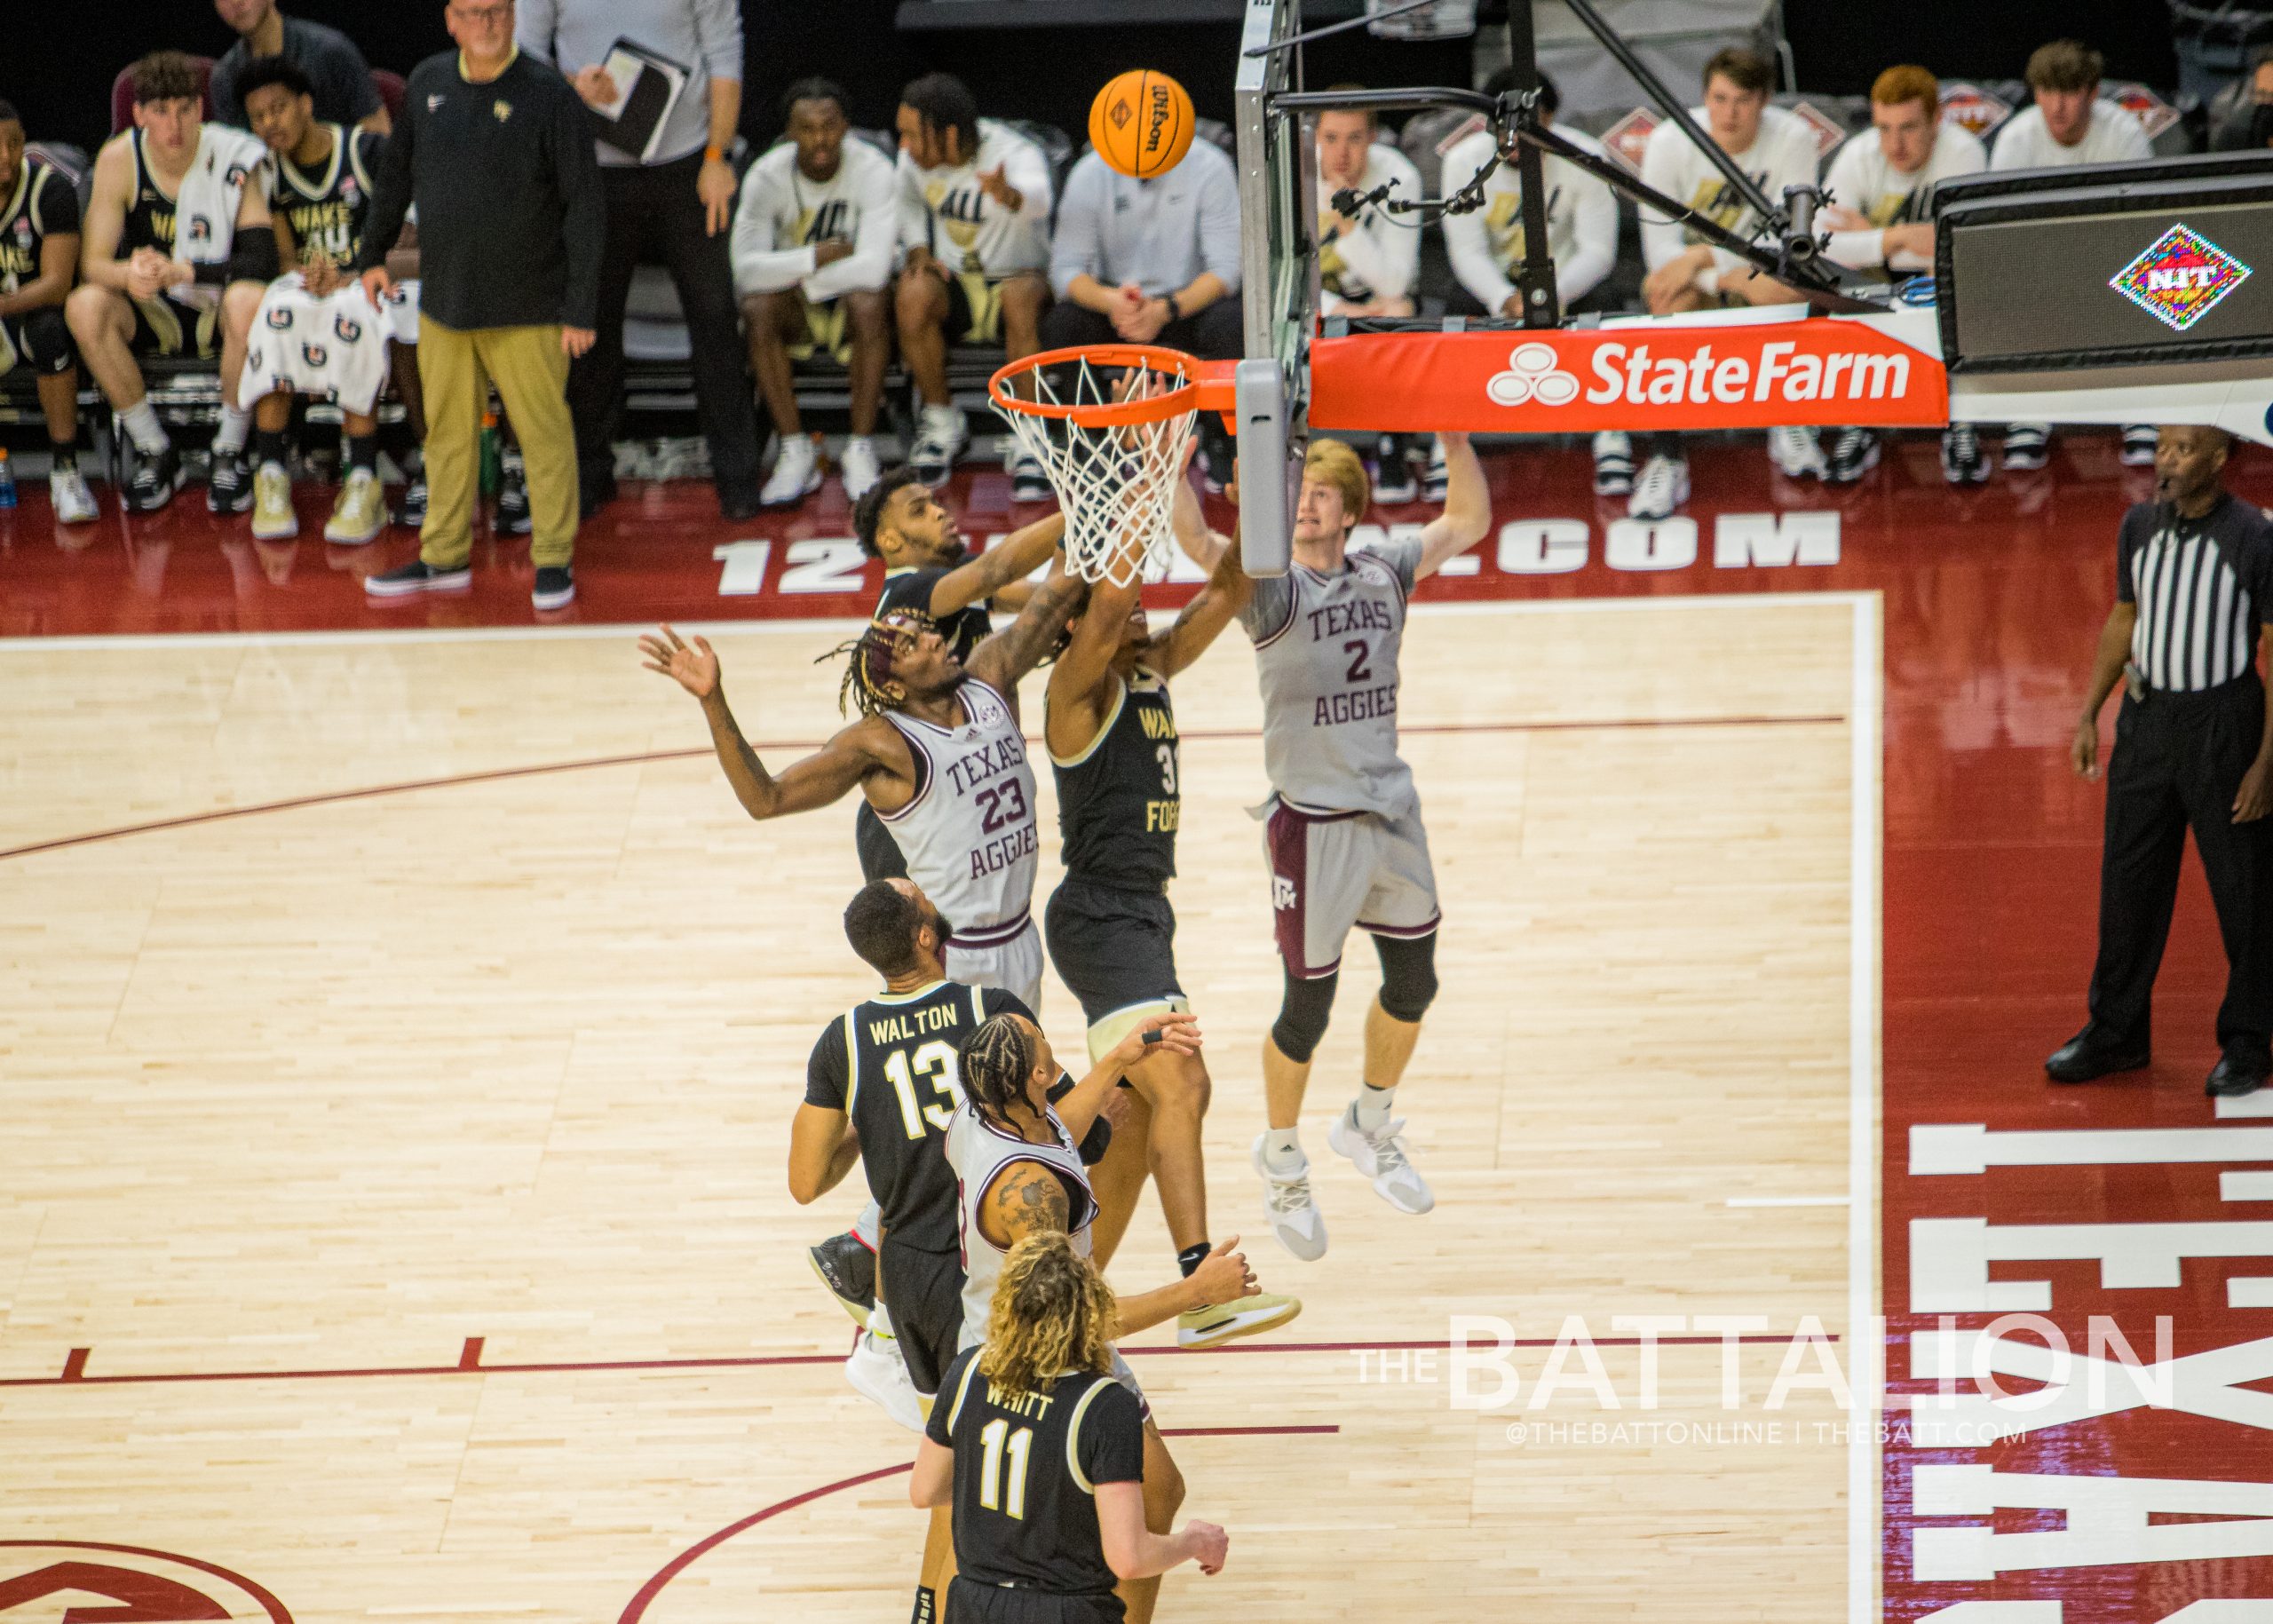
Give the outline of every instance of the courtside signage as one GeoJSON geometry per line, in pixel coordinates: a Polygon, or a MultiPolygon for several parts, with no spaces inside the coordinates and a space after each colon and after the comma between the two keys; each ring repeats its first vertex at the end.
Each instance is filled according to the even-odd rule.
{"type": "Polygon", "coordinates": [[[1816,320],[1734,326],[1637,325],[1581,332],[1486,332],[1401,336],[1395,345],[1366,336],[1319,339],[1313,347],[1311,422],[1319,427],[1398,432],[1564,432],[1612,428],[1631,431],[1821,425],[1940,425],[1947,421],[1948,380],[1938,359],[1862,323],[1816,320]]]}
{"type": "Polygon", "coordinates": [[[2172,227],[2111,280],[2109,286],[2175,330],[2184,332],[2235,291],[2252,273],[2250,267],[2182,223],[2172,227]]]}

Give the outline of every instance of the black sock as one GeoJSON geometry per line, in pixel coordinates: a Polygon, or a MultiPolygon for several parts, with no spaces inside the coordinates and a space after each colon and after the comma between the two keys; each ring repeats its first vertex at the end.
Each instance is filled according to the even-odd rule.
{"type": "Polygon", "coordinates": [[[1177,1263],[1183,1277],[1189,1278],[1205,1260],[1212,1249],[1210,1243],[1204,1240],[1177,1252],[1177,1263]]]}
{"type": "Polygon", "coordinates": [[[376,472],[378,447],[377,434],[346,436],[347,461],[350,469],[376,472]]]}
{"type": "Polygon", "coordinates": [[[935,1592],[931,1588],[919,1584],[915,1588],[914,1607],[910,1624],[939,1624],[935,1592]]]}
{"type": "Polygon", "coordinates": [[[50,448],[51,471],[59,472],[75,471],[77,465],[77,448],[75,438],[72,440],[62,442],[51,442],[50,448]]]}
{"type": "Polygon", "coordinates": [[[256,453],[255,459],[257,465],[273,463],[280,466],[289,467],[286,430],[257,429],[255,436],[256,453]]]}

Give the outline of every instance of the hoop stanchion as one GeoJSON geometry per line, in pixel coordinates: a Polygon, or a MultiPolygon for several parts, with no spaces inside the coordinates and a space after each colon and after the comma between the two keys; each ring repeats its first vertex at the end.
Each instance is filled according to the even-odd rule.
{"type": "Polygon", "coordinates": [[[1066,518],[1065,549],[1070,566],[1086,579],[1123,584],[1166,566],[1174,546],[1172,519],[1176,484],[1184,478],[1185,458],[1200,409],[1231,410],[1234,395],[1226,368],[1209,366],[1182,352],[1154,345],[1110,345],[1049,351],[1012,362],[993,375],[989,395],[1026,450],[1043,464],[1066,518]]]}

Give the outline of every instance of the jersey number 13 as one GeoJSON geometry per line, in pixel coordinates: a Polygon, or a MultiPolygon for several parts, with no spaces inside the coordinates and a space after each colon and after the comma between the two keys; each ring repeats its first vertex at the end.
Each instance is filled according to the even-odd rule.
{"type": "Polygon", "coordinates": [[[895,1089],[907,1137],[913,1140],[925,1137],[925,1122],[944,1132],[959,1098],[959,1079],[956,1050],[946,1042],[934,1040],[915,1050],[912,1061],[907,1050],[896,1050],[883,1061],[883,1073],[895,1089]],[[919,1107],[915,1081],[922,1078],[940,1099],[919,1107]]]}

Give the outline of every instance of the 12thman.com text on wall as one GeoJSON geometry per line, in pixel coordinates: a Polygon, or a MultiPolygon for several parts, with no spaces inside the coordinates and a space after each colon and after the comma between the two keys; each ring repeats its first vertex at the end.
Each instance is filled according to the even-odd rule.
{"type": "MultiPolygon", "coordinates": [[[[1804,510],[1759,513],[1727,512],[1711,517],[1708,529],[1686,514],[1654,520],[1615,519],[1601,527],[1599,558],[1612,570],[1640,573],[1683,570],[1707,565],[1723,570],[1828,566],[1841,561],[1841,513],[1804,510]]],[[[862,593],[868,560],[852,536],[812,538],[780,543],[768,538],[734,541],[714,547],[720,597],[780,596],[793,598],[862,593]]],[[[1596,526],[1583,518],[1512,519],[1501,527],[1493,544],[1448,561],[1438,574],[1448,580],[1477,577],[1490,570],[1514,576],[1557,575],[1583,570],[1596,555],[1596,526]]],[[[1422,525],[1410,522],[1390,525],[1361,524],[1353,530],[1352,545],[1360,548],[1419,536],[1422,525]]],[[[1170,583],[1200,584],[1205,575],[1179,551],[1166,578],[1170,583]]],[[[990,548],[1004,538],[997,533],[986,540],[990,548]]]]}

